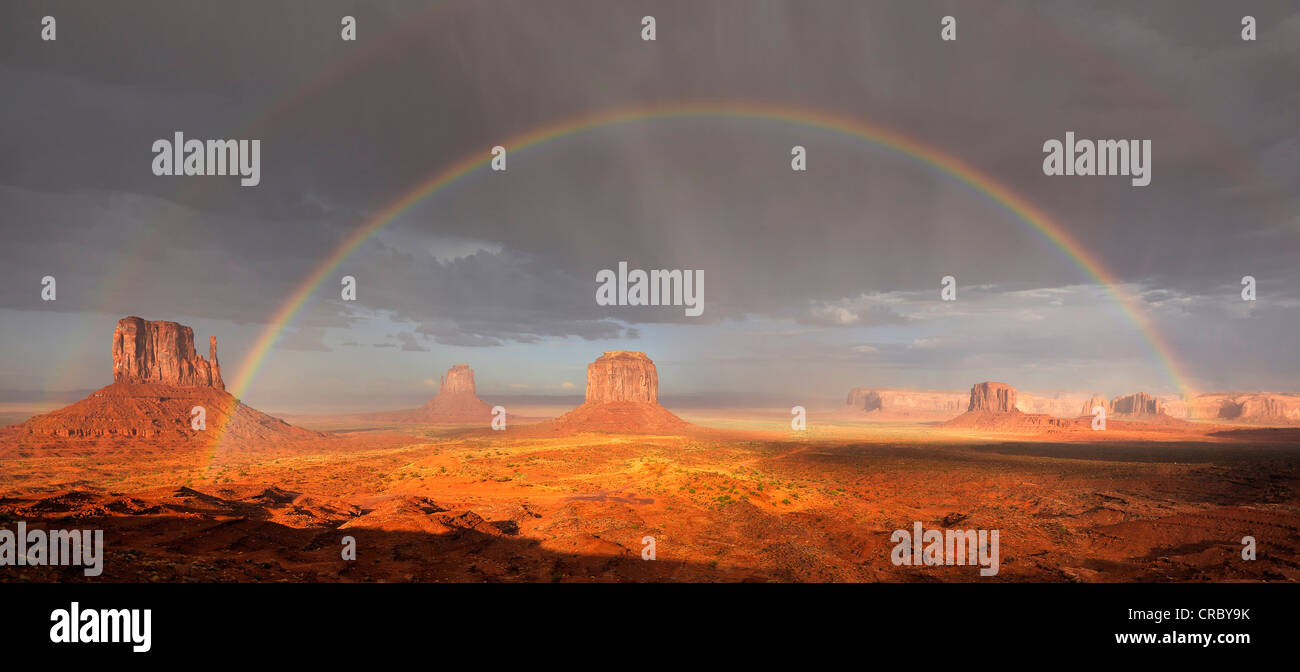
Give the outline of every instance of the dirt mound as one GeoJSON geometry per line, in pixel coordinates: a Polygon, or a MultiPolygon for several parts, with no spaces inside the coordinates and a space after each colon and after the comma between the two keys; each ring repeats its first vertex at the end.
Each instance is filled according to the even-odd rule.
{"type": "Polygon", "coordinates": [[[541,423],[536,426],[539,431],[559,430],[565,433],[576,433],[586,431],[613,433],[676,433],[695,427],[659,405],[641,402],[607,402],[603,403],[585,403],[556,419],[541,423]]]}
{"type": "Polygon", "coordinates": [[[180,387],[159,384],[115,383],[98,390],[79,402],[47,414],[36,416],[17,426],[18,435],[67,438],[138,438],[189,441],[208,441],[222,431],[222,436],[240,440],[265,441],[326,436],[321,433],[299,428],[245,405],[226,392],[212,387],[180,387]],[[205,429],[192,429],[192,409],[202,406],[205,416],[205,429]]]}

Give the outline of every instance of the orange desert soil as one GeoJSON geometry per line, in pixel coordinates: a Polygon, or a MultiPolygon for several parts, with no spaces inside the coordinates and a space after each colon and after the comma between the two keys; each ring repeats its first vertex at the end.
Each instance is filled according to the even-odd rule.
{"type": "MultiPolygon", "coordinates": [[[[34,527],[106,530],[105,581],[1290,581],[1300,579],[1300,430],[1120,421],[1107,431],[1026,432],[1024,428],[849,422],[813,413],[806,432],[790,432],[788,413],[713,410],[689,413],[657,433],[642,425],[637,434],[559,431],[555,425],[512,424],[505,432],[443,425],[379,424],[326,434],[282,433],[218,442],[160,436],[67,437],[28,433],[22,425],[0,430],[0,529],[22,520],[34,527]],[[891,533],[918,520],[927,528],[1000,529],[1000,573],[985,580],[970,566],[906,567],[890,563],[891,533]],[[1258,541],[1258,560],[1241,560],[1241,538],[1250,535],[1258,541]],[[357,561],[343,561],[340,554],[344,536],[356,539],[357,561]],[[645,537],[654,537],[656,560],[641,559],[645,537]]],[[[78,568],[0,568],[0,581],[84,581],[78,568]]]]}

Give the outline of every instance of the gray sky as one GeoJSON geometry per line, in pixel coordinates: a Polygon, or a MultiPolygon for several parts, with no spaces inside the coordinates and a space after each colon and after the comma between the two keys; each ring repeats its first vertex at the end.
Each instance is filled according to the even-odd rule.
{"type": "MultiPolygon", "coordinates": [[[[281,2],[165,3],[5,2],[0,23],[0,232],[0,396],[85,389],[111,382],[109,336],[117,318],[131,314],[192,324],[200,340],[217,334],[229,379],[275,311],[348,234],[440,168],[529,129],[611,108],[703,100],[767,103],[833,113],[890,129],[974,166],[1051,215],[1118,276],[1196,389],[1295,389],[1300,335],[1300,12],[1292,2],[1159,2],[1127,3],[642,1],[373,3],[288,0],[281,2]],[[236,178],[153,176],[151,144],[179,130],[189,137],[262,139],[261,185],[241,188],[236,178]],[[1150,138],[1153,148],[1151,186],[1134,188],[1125,177],[1045,177],[1042,144],[1070,130],[1085,138],[1150,138]],[[343,14],[358,17],[358,41],[338,39],[343,14]],[[40,301],[40,277],[58,278],[58,301],[40,301]],[[1240,300],[1241,276],[1258,278],[1258,302],[1240,300]],[[939,40],[940,16],[957,17],[957,41],[939,40]],[[657,41],[640,40],[642,15],[657,17],[657,41]],[[1239,39],[1245,13],[1258,20],[1258,41],[1239,39]],[[57,18],[57,41],[39,40],[40,19],[57,18]]],[[[851,386],[963,388],[993,378],[1027,389],[1089,393],[1174,392],[1174,385],[1138,328],[1077,265],[997,203],[930,166],[871,144],[797,124],[730,117],[646,120],[586,131],[510,155],[506,173],[477,172],[412,208],[350,256],[312,298],[267,358],[244,398],[265,408],[342,410],[418,404],[452,363],[470,362],[484,394],[580,394],[587,364],[605,349],[643,349],[660,365],[662,394],[817,399],[839,397],[851,386]],[[687,319],[680,308],[601,307],[594,303],[595,272],[624,260],[634,268],[702,268],[706,279],[704,316],[687,319]],[[339,302],[337,275],[358,277],[358,302],[339,302]],[[957,302],[939,302],[939,280],[949,274],[959,281],[957,302]],[[808,172],[790,171],[790,147],[808,147],[808,172]]]]}

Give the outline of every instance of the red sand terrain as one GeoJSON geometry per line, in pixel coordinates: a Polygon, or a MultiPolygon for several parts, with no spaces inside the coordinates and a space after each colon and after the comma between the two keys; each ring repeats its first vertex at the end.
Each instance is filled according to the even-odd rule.
{"type": "MultiPolygon", "coordinates": [[[[71,406],[0,430],[0,528],[104,529],[104,581],[1206,581],[1300,581],[1300,429],[1246,428],[1176,420],[1147,394],[1121,398],[1105,430],[1093,431],[1090,417],[1061,418],[1019,411],[1016,388],[996,382],[973,386],[964,413],[947,423],[888,423],[811,413],[806,431],[791,431],[789,410],[697,410],[680,418],[657,403],[657,370],[644,353],[610,351],[589,366],[586,403],[553,420],[492,431],[476,421],[461,426],[347,418],[319,420],[326,433],[295,427],[240,404],[223,389],[213,341],[210,360],[195,355],[188,327],[127,318],[114,338],[115,383],[71,406]],[[999,530],[999,573],[982,579],[976,566],[895,566],[893,533],[918,523],[929,529],[999,530]],[[196,403],[208,406],[208,423],[230,431],[193,432],[188,411],[196,403]],[[1242,559],[1244,536],[1256,538],[1257,559],[1242,559]],[[356,560],[341,558],[348,537],[355,541],[356,560]],[[656,558],[642,559],[651,538],[656,558]]],[[[86,581],[80,567],[0,567],[0,581],[86,581]]]]}
{"type": "MultiPolygon", "coordinates": [[[[97,528],[106,530],[107,558],[103,581],[973,581],[1284,581],[1300,579],[1300,434],[1295,430],[1218,429],[1081,432],[1055,437],[906,425],[811,425],[804,435],[740,417],[749,432],[530,436],[524,426],[500,432],[416,428],[349,432],[326,439],[287,441],[255,449],[134,438],[76,439],[9,433],[0,437],[0,528],[19,520],[52,528],[97,528]],[[919,520],[928,527],[1000,529],[1001,567],[997,576],[981,580],[973,567],[894,567],[890,534],[919,520]],[[1240,539],[1248,534],[1258,539],[1258,560],[1242,561],[1240,539]],[[356,562],[339,557],[344,535],[357,540],[356,562]],[[641,560],[642,538],[655,537],[657,560],[641,560]]],[[[28,568],[0,570],[0,580],[85,581],[73,568],[28,568]]]]}

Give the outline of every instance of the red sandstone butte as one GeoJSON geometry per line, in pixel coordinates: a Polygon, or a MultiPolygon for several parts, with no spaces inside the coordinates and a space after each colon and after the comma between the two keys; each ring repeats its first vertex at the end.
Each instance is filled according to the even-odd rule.
{"type": "Polygon", "coordinates": [[[276,441],[286,439],[321,438],[323,434],[299,428],[245,405],[225,391],[216,354],[216,338],[210,338],[209,360],[195,353],[192,328],[169,321],[147,321],[135,316],[119,320],[112,336],[113,382],[73,405],[31,418],[17,427],[20,435],[74,439],[134,439],[202,441],[220,437],[243,441],[276,441]],[[195,431],[191,424],[191,412],[196,405],[206,409],[206,429],[195,431]]]}
{"type": "Polygon", "coordinates": [[[442,377],[439,393],[422,407],[418,409],[406,419],[423,422],[490,422],[492,414],[492,407],[477,397],[474,373],[468,364],[456,364],[442,377]]]}
{"type": "Polygon", "coordinates": [[[456,395],[461,394],[476,395],[476,388],[474,374],[468,364],[456,364],[441,378],[439,395],[456,395]]]}
{"type": "Polygon", "coordinates": [[[571,432],[593,431],[619,433],[650,433],[679,431],[693,427],[658,404],[658,375],[654,363],[643,352],[623,351],[608,351],[588,366],[586,402],[568,413],[548,423],[543,423],[538,429],[571,432]]]}
{"type": "Polygon", "coordinates": [[[1110,402],[1114,414],[1139,415],[1160,415],[1164,413],[1163,403],[1158,398],[1143,392],[1139,392],[1125,396],[1118,397],[1110,402]]]}
{"type": "Polygon", "coordinates": [[[217,342],[215,336],[210,337],[209,357],[207,361],[195,351],[193,329],[171,321],[149,321],[132,316],[120,319],[114,331],[112,349],[114,383],[164,384],[179,387],[210,387],[220,390],[225,390],[217,357],[217,342]]]}
{"type": "Polygon", "coordinates": [[[998,413],[1003,413],[1016,411],[1016,402],[1017,390],[1008,384],[997,382],[983,382],[975,385],[971,389],[967,411],[988,411],[998,413]]]}
{"type": "Polygon", "coordinates": [[[1112,413],[1111,403],[1101,396],[1093,396],[1084,404],[1079,414],[1085,416],[1092,416],[1094,413],[1093,409],[1098,406],[1102,407],[1107,414],[1112,413]]]}
{"type": "Polygon", "coordinates": [[[362,414],[362,418],[387,422],[415,423],[488,424],[492,419],[492,406],[477,397],[474,371],[466,364],[455,364],[440,379],[439,393],[420,407],[400,410],[362,414]]]}
{"type": "Polygon", "coordinates": [[[586,403],[625,402],[636,402],[657,404],[658,375],[654,363],[643,352],[623,351],[608,351],[588,366],[586,396],[586,403]]]}
{"type": "Polygon", "coordinates": [[[981,382],[971,388],[967,412],[944,423],[944,427],[990,431],[1023,432],[1036,432],[1067,429],[1078,425],[1074,419],[1055,418],[1047,414],[1025,413],[1017,408],[1017,389],[1007,384],[998,382],[981,382]]]}

